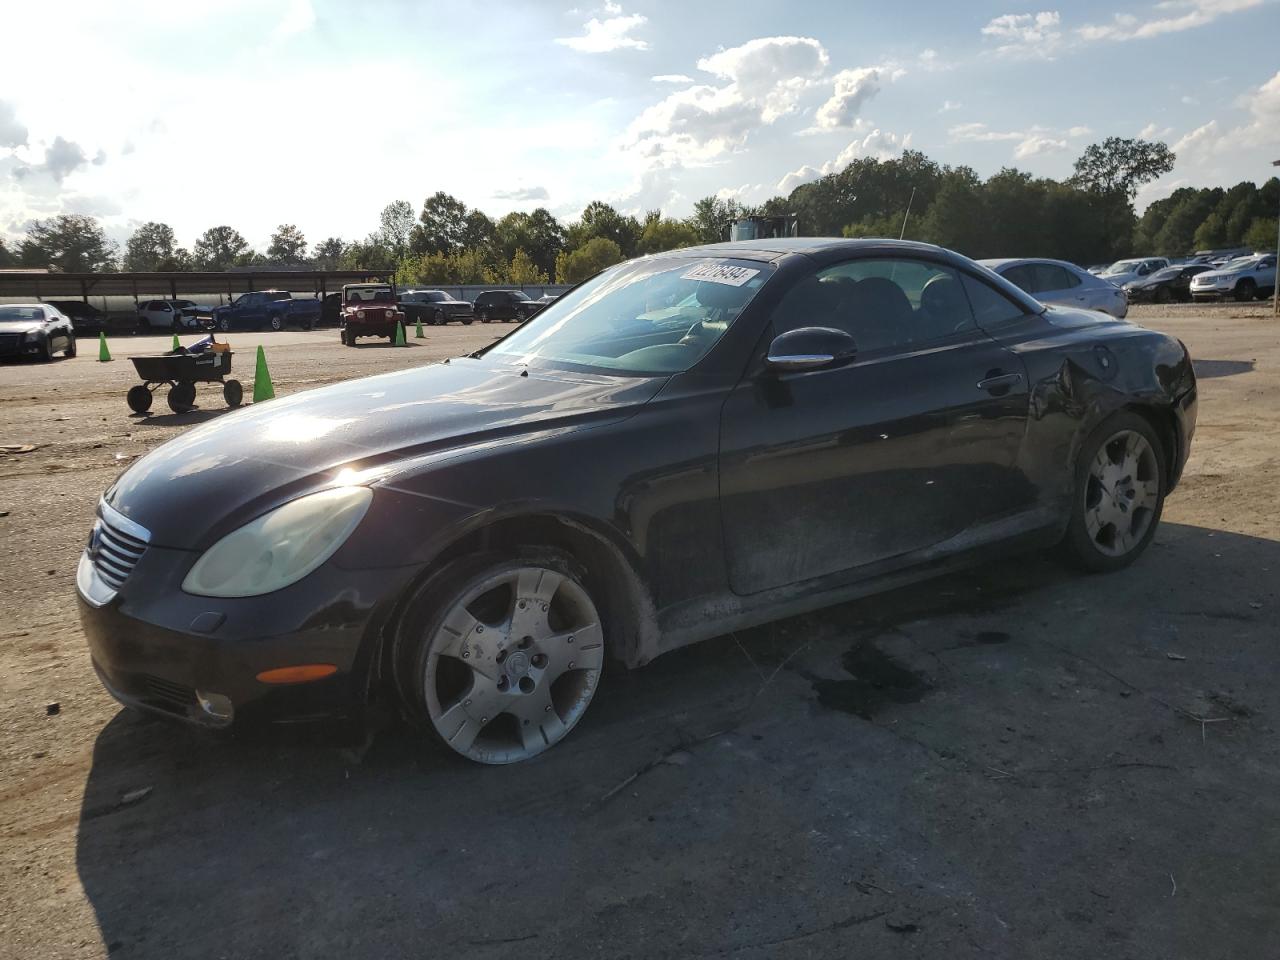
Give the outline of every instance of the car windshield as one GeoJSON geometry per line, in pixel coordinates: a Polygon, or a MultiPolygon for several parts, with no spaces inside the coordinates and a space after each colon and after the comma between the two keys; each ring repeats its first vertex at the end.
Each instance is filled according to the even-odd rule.
{"type": "Polygon", "coordinates": [[[511,291],[511,294],[514,299],[527,301],[531,299],[526,294],[521,291],[511,291]]]}
{"type": "Polygon", "coordinates": [[[0,311],[0,322],[10,321],[40,321],[44,319],[44,313],[42,308],[33,306],[1,306],[0,311]]]}
{"type": "Polygon", "coordinates": [[[1127,260],[1114,263],[1103,272],[1103,275],[1113,275],[1131,272],[1137,268],[1143,261],[1138,260],[1127,260]]]}
{"type": "Polygon", "coordinates": [[[1258,261],[1253,257],[1241,257],[1228,261],[1221,269],[1227,272],[1234,272],[1248,269],[1256,265],[1258,261]]]}
{"type": "Polygon", "coordinates": [[[368,302],[390,302],[394,299],[391,292],[391,288],[388,286],[372,288],[368,287],[347,289],[346,294],[347,303],[368,302]]]}
{"type": "Polygon", "coordinates": [[[532,320],[495,345],[486,355],[525,364],[542,362],[640,374],[672,374],[688,369],[711,349],[773,272],[772,266],[761,262],[708,258],[665,258],[627,263],[604,272],[544,308],[532,320]]]}

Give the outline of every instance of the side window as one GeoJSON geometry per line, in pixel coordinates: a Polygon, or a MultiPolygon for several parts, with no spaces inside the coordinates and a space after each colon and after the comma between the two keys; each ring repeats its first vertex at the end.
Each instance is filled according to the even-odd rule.
{"type": "Polygon", "coordinates": [[[826,326],[844,330],[853,337],[860,353],[918,345],[974,328],[973,317],[957,273],[948,267],[922,261],[903,259],[857,259],[828,267],[796,283],[777,306],[772,319],[775,334],[805,326],[826,326]]]}
{"type": "Polygon", "coordinates": [[[1021,318],[1024,314],[1023,308],[987,283],[966,273],[961,273],[961,279],[978,326],[985,328],[996,326],[1021,318]]]}
{"type": "Polygon", "coordinates": [[[1034,294],[1048,288],[1041,286],[1041,279],[1038,274],[1037,265],[1029,263],[1010,267],[1002,273],[1003,277],[1027,293],[1034,294]]]}
{"type": "Polygon", "coordinates": [[[1044,291],[1056,291],[1069,289],[1080,284],[1079,279],[1060,265],[1046,263],[1036,264],[1037,273],[1039,278],[1039,290],[1044,291]]]}

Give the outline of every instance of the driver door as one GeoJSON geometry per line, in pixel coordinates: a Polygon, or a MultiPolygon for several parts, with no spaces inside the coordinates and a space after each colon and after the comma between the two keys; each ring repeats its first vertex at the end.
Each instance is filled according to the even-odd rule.
{"type": "Polygon", "coordinates": [[[1018,357],[978,329],[960,278],[950,268],[922,261],[861,259],[831,266],[798,283],[777,307],[764,343],[790,328],[827,325],[851,332],[859,351],[845,366],[777,373],[758,361],[725,401],[721,425],[721,510],[730,587],[741,596],[896,561],[958,537],[970,528],[1025,503],[1026,491],[1015,466],[1028,416],[1027,376],[1018,357]]]}

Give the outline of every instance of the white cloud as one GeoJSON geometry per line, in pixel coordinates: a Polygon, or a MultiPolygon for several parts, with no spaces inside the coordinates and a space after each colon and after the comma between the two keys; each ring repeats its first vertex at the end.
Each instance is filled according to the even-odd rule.
{"type": "Polygon", "coordinates": [[[57,136],[46,150],[45,159],[38,169],[48,173],[54,180],[60,182],[77,169],[87,163],[88,159],[82,147],[76,143],[57,136]]]}
{"type": "Polygon", "coordinates": [[[1189,95],[1184,95],[1180,98],[1180,102],[1185,105],[1192,106],[1199,104],[1199,100],[1189,95]]]}
{"type": "Polygon", "coordinates": [[[1163,0],[1154,5],[1152,14],[1141,18],[1128,13],[1116,13],[1110,23],[1085,25],[1076,32],[1086,41],[1122,41],[1145,38],[1197,28],[1206,25],[1223,16],[1260,6],[1264,0],[1163,0]]]}
{"type": "Polygon", "coordinates": [[[692,77],[687,76],[683,74],[664,74],[662,75],[656,75],[651,77],[651,81],[661,83],[684,84],[690,84],[694,82],[692,77]]]}
{"type": "Polygon", "coordinates": [[[1025,134],[1014,131],[1006,132],[992,131],[986,123],[972,122],[949,127],[948,134],[953,142],[988,142],[1006,140],[1019,140],[1024,138],[1025,134]]]}
{"type": "Polygon", "coordinates": [[[795,111],[800,95],[820,78],[829,63],[826,51],[815,39],[795,37],[758,38],[699,60],[697,68],[724,82],[720,85],[698,84],[673,93],[645,110],[631,123],[621,139],[623,148],[637,151],[642,158],[661,163],[702,163],[742,146],[751,132],[795,111]]]}
{"type": "Polygon", "coordinates": [[[494,199],[521,202],[548,201],[550,196],[547,189],[541,186],[535,186],[496,191],[491,194],[494,199]]]}
{"type": "Polygon", "coordinates": [[[26,144],[28,135],[28,128],[17,121],[15,106],[5,101],[0,101],[0,148],[16,148],[26,144]]]}
{"type": "Polygon", "coordinates": [[[274,30],[274,34],[277,39],[282,39],[304,33],[312,29],[316,23],[316,15],[310,0],[289,0],[283,16],[274,30]]]}
{"type": "Polygon", "coordinates": [[[859,68],[841,71],[835,75],[833,95],[818,109],[815,118],[817,127],[824,129],[852,128],[863,105],[879,91],[880,72],[875,68],[859,68]]]}
{"type": "Polygon", "coordinates": [[[1248,123],[1226,130],[1213,120],[1185,134],[1171,147],[1180,159],[1202,164],[1215,156],[1228,156],[1246,148],[1280,146],[1280,70],[1271,78],[1242,98],[1252,117],[1248,123]]]}
{"type": "Polygon", "coordinates": [[[584,53],[604,53],[622,49],[648,50],[647,41],[631,36],[632,32],[645,24],[648,18],[639,14],[623,15],[621,6],[615,3],[606,3],[604,11],[608,15],[604,20],[594,17],[587,21],[580,36],[561,38],[556,38],[555,42],[584,53]]]}
{"type": "Polygon", "coordinates": [[[945,113],[960,109],[963,105],[960,101],[944,100],[942,107],[937,111],[940,113],[945,113]]]}
{"type": "Polygon", "coordinates": [[[817,167],[806,165],[783,176],[776,187],[781,194],[788,194],[798,186],[842,170],[858,158],[871,157],[883,161],[895,158],[910,146],[912,137],[910,133],[902,136],[876,128],[864,138],[853,140],[833,159],[817,167]]]}
{"type": "Polygon", "coordinates": [[[1023,57],[1050,57],[1063,39],[1060,29],[1060,14],[1056,11],[1042,11],[1035,13],[1007,14],[993,18],[981,30],[983,35],[999,41],[997,52],[1005,55],[1023,57]]]}
{"type": "Polygon", "coordinates": [[[1138,132],[1138,138],[1146,140],[1167,140],[1173,135],[1174,131],[1172,127],[1159,128],[1155,122],[1150,122],[1138,132]]]}
{"type": "Polygon", "coordinates": [[[1014,156],[1018,159],[1024,159],[1034,156],[1065,151],[1068,147],[1067,141],[1063,139],[1056,139],[1033,135],[1022,140],[1015,149],[1014,156]]]}

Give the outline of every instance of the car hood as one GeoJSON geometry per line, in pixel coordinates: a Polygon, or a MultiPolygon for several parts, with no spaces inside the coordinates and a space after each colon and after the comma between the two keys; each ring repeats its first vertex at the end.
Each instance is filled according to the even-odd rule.
{"type": "Polygon", "coordinates": [[[1073,329],[1091,326],[1106,325],[1133,326],[1128,321],[1119,319],[1103,311],[1052,305],[1048,305],[1044,313],[1045,318],[1056,327],[1067,329],[1073,329]]]}
{"type": "Polygon", "coordinates": [[[18,321],[0,321],[0,332],[7,333],[23,333],[34,332],[42,329],[42,324],[33,321],[23,320],[18,321]]]}
{"type": "Polygon", "coordinates": [[[113,507],[151,532],[153,544],[183,549],[205,547],[216,538],[288,500],[339,482],[375,483],[430,466],[479,445],[512,442],[549,429],[584,429],[625,417],[654,396],[668,378],[611,377],[578,373],[535,371],[491,361],[464,359],[341,383],[243,409],[193,429],[152,451],[124,473],[105,496],[113,507]]]}

